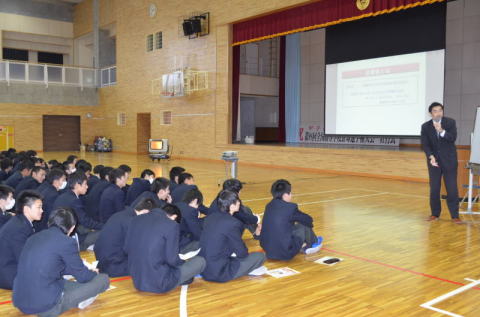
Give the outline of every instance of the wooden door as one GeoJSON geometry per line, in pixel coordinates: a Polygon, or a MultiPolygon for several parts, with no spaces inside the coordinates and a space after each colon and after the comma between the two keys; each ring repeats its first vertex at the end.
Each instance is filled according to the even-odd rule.
{"type": "Polygon", "coordinates": [[[149,113],[138,113],[137,116],[137,153],[147,153],[148,151],[148,141],[151,137],[151,114],[149,113]]]}
{"type": "Polygon", "coordinates": [[[49,115],[43,115],[43,147],[44,151],[79,151],[79,146],[81,142],[80,135],[80,116],[49,115]]]}

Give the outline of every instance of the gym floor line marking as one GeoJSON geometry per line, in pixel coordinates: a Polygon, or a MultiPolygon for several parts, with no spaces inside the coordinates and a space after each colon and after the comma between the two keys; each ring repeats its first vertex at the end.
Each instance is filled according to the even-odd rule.
{"type": "MultiPolygon", "coordinates": [[[[353,255],[343,252],[323,247],[322,250],[323,250],[334,253],[353,258],[359,260],[379,265],[400,271],[406,272],[412,274],[429,278],[453,284],[458,285],[464,286],[466,284],[459,282],[457,282],[428,274],[414,271],[412,270],[385,263],[375,260],[368,259],[363,257],[353,255]]],[[[479,290],[480,290],[480,288],[475,287],[474,289],[479,290]]]]}
{"type": "Polygon", "coordinates": [[[465,280],[470,281],[470,283],[459,288],[449,292],[436,298],[425,303],[420,305],[420,307],[421,307],[435,311],[441,313],[454,317],[462,317],[464,316],[460,315],[444,310],[432,306],[437,304],[439,304],[438,303],[456,295],[475,287],[476,285],[480,284],[480,280],[474,280],[469,278],[465,278],[465,280]]]}
{"type": "Polygon", "coordinates": [[[183,285],[181,286],[180,297],[180,305],[179,309],[180,313],[180,317],[186,317],[188,316],[187,307],[187,299],[188,285],[183,285]]]}
{"type": "Polygon", "coordinates": [[[364,195],[351,196],[340,198],[327,200],[323,200],[311,202],[300,203],[298,204],[299,206],[304,205],[314,204],[328,202],[339,201],[353,199],[357,198],[370,197],[374,196],[385,195],[389,193],[387,192],[380,192],[380,193],[364,195]]]}
{"type": "MultiPolygon", "coordinates": [[[[393,195],[397,195],[411,197],[423,198],[422,199],[428,198],[428,194],[424,195],[419,195],[403,193],[393,192],[384,192],[393,195]]],[[[360,190],[366,191],[377,192],[381,192],[381,191],[369,189],[362,189],[360,190]]]]}
{"type": "MultiPolygon", "coordinates": [[[[342,189],[332,190],[322,191],[305,193],[297,194],[293,194],[293,197],[310,195],[315,194],[327,193],[334,192],[349,190],[351,189],[345,188],[347,189],[342,189]]],[[[272,199],[271,195],[270,197],[260,198],[244,200],[241,201],[243,202],[259,201],[264,200],[270,200],[272,199]]]]}

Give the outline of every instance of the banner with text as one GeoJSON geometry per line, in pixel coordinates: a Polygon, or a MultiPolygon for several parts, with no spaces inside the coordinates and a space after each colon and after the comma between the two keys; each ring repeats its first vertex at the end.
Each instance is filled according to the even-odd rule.
{"type": "Polygon", "coordinates": [[[379,146],[389,146],[398,147],[400,143],[400,139],[399,138],[384,136],[383,137],[377,136],[353,136],[331,135],[325,135],[320,126],[316,125],[308,125],[300,127],[299,133],[299,137],[300,143],[307,143],[330,144],[368,145],[379,146]]]}

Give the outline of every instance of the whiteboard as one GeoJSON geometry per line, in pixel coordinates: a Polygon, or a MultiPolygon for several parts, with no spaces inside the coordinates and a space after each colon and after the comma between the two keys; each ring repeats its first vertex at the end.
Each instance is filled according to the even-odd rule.
{"type": "Polygon", "coordinates": [[[471,141],[471,150],[470,161],[471,163],[480,164],[480,107],[477,107],[475,123],[472,140],[471,141]]]}

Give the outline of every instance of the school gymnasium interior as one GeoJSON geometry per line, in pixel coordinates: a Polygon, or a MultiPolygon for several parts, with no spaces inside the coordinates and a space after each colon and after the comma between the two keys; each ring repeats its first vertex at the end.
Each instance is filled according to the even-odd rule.
{"type": "MultiPolygon", "coordinates": [[[[480,226],[477,201],[478,178],[476,138],[477,109],[480,105],[480,0],[266,0],[262,1],[244,0],[0,0],[0,150],[35,151],[46,161],[55,159],[61,162],[71,153],[95,165],[118,166],[125,163],[132,168],[130,180],[149,168],[159,177],[167,177],[172,166],[182,166],[193,175],[207,206],[215,199],[224,180],[233,177],[243,182],[241,201],[261,216],[271,198],[270,187],[276,179],[287,179],[292,185],[293,202],[313,219],[315,232],[325,238],[321,250],[313,254],[299,254],[289,261],[267,260],[264,264],[268,270],[287,268],[295,274],[284,276],[244,276],[226,283],[213,283],[196,276],[194,282],[163,294],[136,291],[130,276],[110,278],[111,287],[84,310],[71,309],[64,316],[433,316],[480,316],[480,272],[476,266],[480,261],[480,226]],[[430,119],[427,106],[434,101],[444,104],[444,114],[457,123],[458,183],[461,225],[451,221],[446,201],[442,198],[443,211],[438,221],[425,221],[430,216],[428,164],[420,140],[421,125],[430,119]],[[340,259],[333,266],[323,262],[325,256],[340,259]]],[[[0,316],[24,316],[12,303],[12,291],[0,289],[0,316]]],[[[250,252],[264,250],[247,230],[242,237],[250,252]]],[[[88,262],[96,261],[93,251],[81,251],[80,256],[88,262]]]]}

